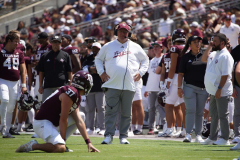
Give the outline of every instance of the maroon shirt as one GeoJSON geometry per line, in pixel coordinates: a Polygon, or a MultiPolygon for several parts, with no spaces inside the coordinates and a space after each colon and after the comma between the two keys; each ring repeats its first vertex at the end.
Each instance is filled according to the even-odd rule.
{"type": "Polygon", "coordinates": [[[163,64],[164,64],[165,68],[165,79],[169,78],[168,77],[169,69],[170,69],[171,61],[170,53],[165,53],[167,54],[164,54],[162,58],[160,63],[163,64]]]}
{"type": "Polygon", "coordinates": [[[183,45],[173,45],[170,50],[170,54],[173,53],[177,53],[178,55],[177,63],[175,73],[178,73],[178,69],[180,64],[181,59],[181,55],[180,57],[182,51],[184,47],[183,45]]]}
{"type": "Polygon", "coordinates": [[[11,81],[18,81],[20,77],[20,69],[19,65],[24,63],[24,56],[22,51],[20,50],[15,49],[13,52],[9,52],[2,48],[0,48],[0,78],[3,79],[11,81]]]}
{"type": "Polygon", "coordinates": [[[28,71],[28,65],[31,64],[31,57],[25,56],[24,55],[24,59],[27,71],[28,71]]]}
{"type": "Polygon", "coordinates": [[[43,103],[40,108],[40,109],[35,118],[37,120],[48,120],[53,123],[54,126],[59,126],[59,123],[61,111],[61,101],[59,100],[59,96],[63,93],[65,93],[70,97],[73,102],[73,104],[69,112],[70,115],[75,109],[76,109],[79,107],[81,100],[81,96],[80,96],[78,91],[75,87],[67,85],[65,86],[63,86],[50,95],[43,103]]]}
{"type": "MultiPolygon", "coordinates": [[[[63,50],[65,52],[66,52],[71,56],[73,54],[79,54],[79,48],[77,47],[71,46],[67,46],[67,47],[60,49],[63,50]]],[[[73,63],[73,60],[72,62],[72,68],[74,68],[75,67],[73,63]]]]}

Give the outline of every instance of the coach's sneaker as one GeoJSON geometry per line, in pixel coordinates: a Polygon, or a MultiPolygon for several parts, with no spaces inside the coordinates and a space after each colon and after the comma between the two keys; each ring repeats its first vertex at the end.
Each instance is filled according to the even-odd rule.
{"type": "Polygon", "coordinates": [[[240,142],[238,142],[235,146],[230,148],[230,150],[239,150],[240,148],[240,142]]]}
{"type": "Polygon", "coordinates": [[[112,144],[112,136],[111,135],[107,135],[104,140],[103,140],[101,144],[112,144]]]}
{"type": "Polygon", "coordinates": [[[98,133],[98,135],[104,135],[105,131],[106,130],[100,130],[98,133]]]}
{"type": "Polygon", "coordinates": [[[205,145],[211,145],[216,141],[214,141],[209,138],[208,137],[205,141],[201,142],[200,143],[200,144],[205,145]]]}
{"type": "Polygon", "coordinates": [[[232,143],[236,143],[240,142],[240,137],[236,136],[238,137],[235,137],[232,141],[232,143]]]}
{"type": "Polygon", "coordinates": [[[121,138],[120,140],[120,144],[130,144],[130,142],[125,138],[121,138]]]}
{"type": "Polygon", "coordinates": [[[149,132],[146,134],[150,135],[154,135],[154,130],[153,129],[149,129],[149,132]]]}
{"type": "Polygon", "coordinates": [[[35,140],[33,140],[29,141],[29,142],[25,144],[20,146],[15,152],[27,152],[32,151],[32,146],[33,144],[37,144],[39,143],[35,140]]]}
{"type": "Polygon", "coordinates": [[[199,143],[204,142],[204,141],[200,135],[197,135],[195,139],[195,143],[199,143]]]}
{"type": "Polygon", "coordinates": [[[230,145],[230,144],[229,140],[226,140],[222,138],[218,139],[215,143],[214,141],[213,145],[230,145]]]}
{"type": "Polygon", "coordinates": [[[183,142],[191,142],[192,137],[191,136],[190,134],[186,134],[186,135],[183,140],[183,142]]]}

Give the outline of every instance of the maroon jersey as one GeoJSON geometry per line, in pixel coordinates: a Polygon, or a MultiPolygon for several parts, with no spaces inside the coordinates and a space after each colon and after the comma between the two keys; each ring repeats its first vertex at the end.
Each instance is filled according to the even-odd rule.
{"type": "MultiPolygon", "coordinates": [[[[78,54],[79,52],[79,48],[77,47],[72,46],[68,46],[64,48],[62,48],[63,51],[68,53],[71,57],[72,54],[78,54]]],[[[72,61],[72,68],[74,68],[75,67],[72,61]]]]}
{"type": "Polygon", "coordinates": [[[54,124],[52,125],[59,126],[59,123],[61,111],[61,101],[59,100],[59,96],[63,93],[65,93],[70,97],[73,102],[73,104],[70,110],[69,109],[69,114],[70,114],[76,109],[77,109],[80,104],[81,100],[81,96],[79,94],[78,90],[72,86],[66,85],[67,86],[63,86],[50,95],[43,103],[41,106],[39,111],[35,118],[37,120],[48,120],[54,124]]]}
{"type": "Polygon", "coordinates": [[[25,56],[24,55],[24,59],[27,71],[28,71],[28,65],[31,64],[31,57],[25,56]]]}
{"type": "MultiPolygon", "coordinates": [[[[21,44],[19,42],[16,48],[16,49],[21,50],[24,54],[25,52],[25,47],[21,44]]],[[[2,48],[4,48],[4,44],[0,44],[0,48],[4,49],[2,48]]]]}
{"type": "Polygon", "coordinates": [[[170,50],[170,54],[173,53],[177,53],[178,55],[177,63],[175,73],[178,73],[178,69],[180,64],[181,59],[181,55],[180,57],[182,51],[184,47],[184,45],[173,45],[170,50]]]}
{"type": "Polygon", "coordinates": [[[164,54],[161,60],[161,63],[163,63],[165,67],[165,79],[169,78],[168,77],[169,69],[170,69],[171,61],[170,53],[165,53],[167,54],[164,54]]]}
{"type": "Polygon", "coordinates": [[[16,49],[12,52],[9,52],[4,49],[0,48],[0,78],[3,79],[11,81],[18,81],[20,77],[20,64],[23,64],[24,62],[24,56],[22,51],[16,49]]]}

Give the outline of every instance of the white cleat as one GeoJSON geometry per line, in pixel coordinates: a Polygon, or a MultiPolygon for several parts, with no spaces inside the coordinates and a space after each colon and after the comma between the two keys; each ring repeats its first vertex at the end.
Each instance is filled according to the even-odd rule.
{"type": "Polygon", "coordinates": [[[232,143],[236,143],[240,142],[240,137],[236,136],[238,137],[234,137],[234,140],[233,138],[232,143]]]}
{"type": "Polygon", "coordinates": [[[200,142],[200,144],[205,145],[212,145],[215,141],[212,140],[208,138],[204,141],[202,142],[200,142]]]}
{"type": "Polygon", "coordinates": [[[180,136],[182,131],[176,131],[173,135],[172,137],[176,138],[180,138],[178,137],[180,136]]]}
{"type": "Polygon", "coordinates": [[[81,135],[80,131],[77,129],[76,130],[73,134],[74,135],[81,135]]]}
{"type": "Polygon", "coordinates": [[[231,150],[239,150],[240,148],[240,142],[238,143],[233,147],[229,149],[231,150]]]}
{"type": "Polygon", "coordinates": [[[107,135],[104,140],[103,140],[101,144],[112,144],[112,136],[111,135],[107,135]]]}
{"type": "Polygon", "coordinates": [[[105,131],[106,130],[100,130],[98,133],[98,135],[104,135],[105,131]]]}
{"type": "Polygon", "coordinates": [[[93,135],[94,131],[92,130],[88,130],[87,133],[89,135],[93,135]]]}
{"type": "Polygon", "coordinates": [[[200,135],[197,135],[195,139],[195,143],[199,143],[204,142],[204,141],[200,135]]]}
{"type": "Polygon", "coordinates": [[[222,138],[218,139],[215,143],[214,141],[213,145],[230,145],[230,144],[229,140],[226,140],[222,138]]]}
{"type": "Polygon", "coordinates": [[[183,140],[183,142],[191,142],[192,138],[190,134],[186,134],[186,135],[183,140]]]}
{"type": "Polygon", "coordinates": [[[39,143],[35,140],[33,140],[29,141],[29,142],[25,144],[20,146],[15,152],[27,152],[32,151],[32,146],[33,144],[37,144],[39,143]]]}
{"type": "Polygon", "coordinates": [[[120,144],[130,144],[130,142],[125,138],[121,138],[120,140],[120,144]]]}

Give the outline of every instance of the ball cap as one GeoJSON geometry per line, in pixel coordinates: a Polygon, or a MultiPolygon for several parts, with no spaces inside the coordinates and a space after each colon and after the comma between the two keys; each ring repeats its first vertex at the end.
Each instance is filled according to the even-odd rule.
{"type": "Polygon", "coordinates": [[[225,18],[226,19],[231,20],[231,16],[230,15],[226,15],[225,18]]]}
{"type": "Polygon", "coordinates": [[[38,34],[38,39],[43,39],[48,38],[48,34],[46,32],[42,32],[38,34]]]}
{"type": "Polygon", "coordinates": [[[72,37],[71,36],[67,34],[63,34],[62,37],[66,38],[67,40],[72,41],[72,37]]]}
{"type": "Polygon", "coordinates": [[[101,44],[98,42],[96,42],[92,44],[92,47],[96,47],[100,49],[101,49],[101,44]]]}
{"type": "Polygon", "coordinates": [[[191,36],[190,38],[189,36],[188,43],[190,43],[196,39],[202,40],[204,38],[202,38],[198,36],[191,36]]]}
{"type": "Polygon", "coordinates": [[[158,45],[162,47],[162,42],[160,41],[156,41],[150,44],[153,45],[151,46],[158,45]]]}
{"type": "Polygon", "coordinates": [[[60,36],[53,36],[51,42],[56,41],[60,42],[61,44],[62,41],[60,36]]]}
{"type": "Polygon", "coordinates": [[[125,23],[120,23],[118,26],[117,30],[122,29],[126,29],[128,32],[130,29],[130,27],[125,23]]]}

